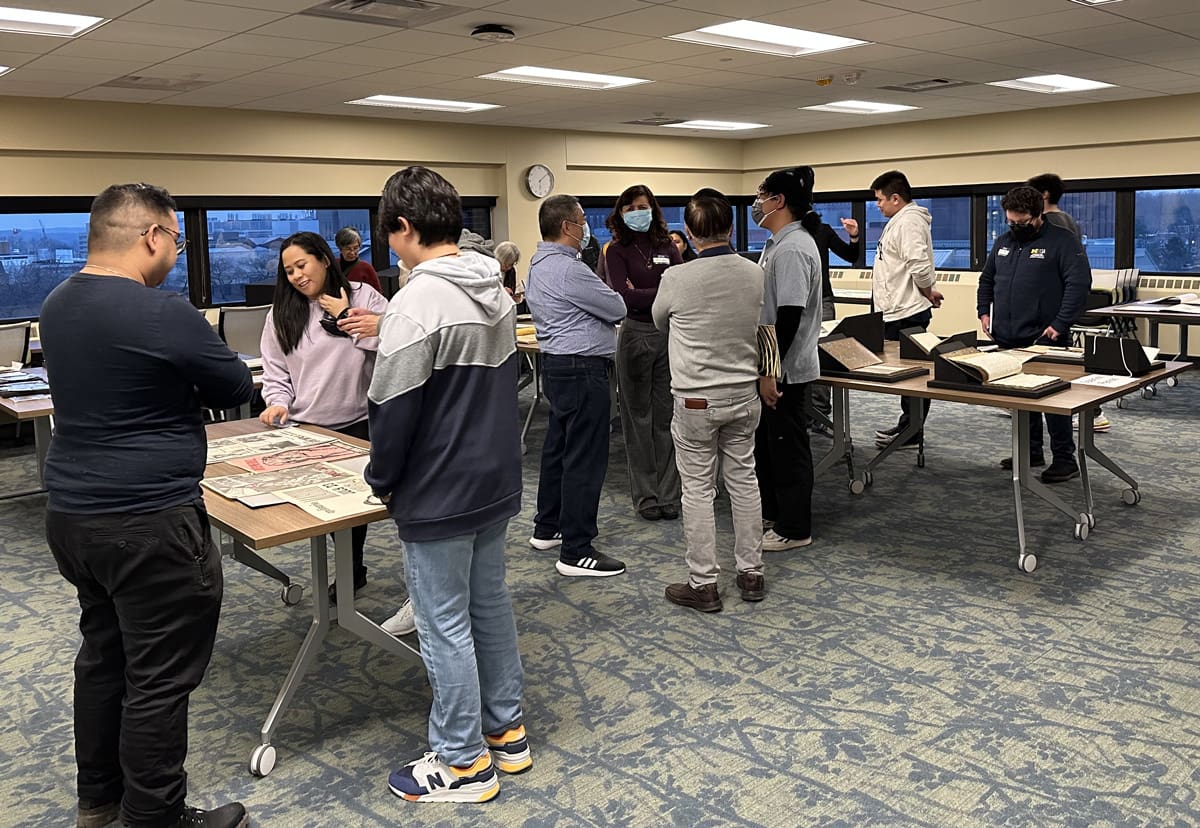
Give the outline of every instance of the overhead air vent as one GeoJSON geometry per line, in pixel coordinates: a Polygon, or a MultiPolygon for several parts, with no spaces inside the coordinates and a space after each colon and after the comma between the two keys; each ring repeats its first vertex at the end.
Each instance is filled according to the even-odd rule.
{"type": "Polygon", "coordinates": [[[198,75],[193,75],[183,78],[167,78],[138,75],[126,75],[112,80],[100,85],[100,88],[116,88],[171,92],[190,92],[210,85],[214,81],[205,79],[198,75]]]}
{"type": "Polygon", "coordinates": [[[886,85],[877,88],[893,91],[908,92],[915,93],[975,85],[973,82],[946,79],[942,78],[937,78],[896,85],[886,85]]]}
{"type": "Polygon", "coordinates": [[[378,25],[401,29],[417,27],[451,17],[469,11],[465,8],[419,0],[327,0],[299,13],[311,16],[378,25]]]}
{"type": "Polygon", "coordinates": [[[664,126],[683,123],[683,119],[678,118],[660,117],[651,117],[641,119],[633,120],[621,123],[633,125],[659,127],[664,126]]]}

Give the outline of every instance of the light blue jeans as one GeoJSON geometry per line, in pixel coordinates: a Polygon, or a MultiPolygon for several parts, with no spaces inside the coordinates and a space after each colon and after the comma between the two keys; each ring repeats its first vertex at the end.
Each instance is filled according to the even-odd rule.
{"type": "Polygon", "coordinates": [[[428,726],[429,746],[448,765],[468,765],[484,753],[483,733],[498,734],[520,724],[523,675],[510,596],[506,583],[505,544],[507,519],[474,533],[428,542],[403,541],[408,583],[422,655],[434,696],[428,726]]]}

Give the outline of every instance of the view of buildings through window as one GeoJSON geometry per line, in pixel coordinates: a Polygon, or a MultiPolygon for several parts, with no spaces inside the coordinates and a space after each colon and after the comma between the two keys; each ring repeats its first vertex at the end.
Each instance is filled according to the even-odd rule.
{"type": "MultiPolygon", "coordinates": [[[[1064,193],[1058,207],[1072,216],[1080,228],[1083,244],[1092,268],[1113,269],[1115,258],[1116,197],[1114,192],[1103,192],[1064,193]]],[[[1005,211],[1001,207],[1002,195],[992,195],[987,197],[987,253],[991,251],[996,239],[1008,230],[1005,211]]]]}
{"type": "MultiPolygon", "coordinates": [[[[932,230],[934,266],[939,269],[968,269],[971,265],[971,200],[969,196],[955,196],[953,197],[915,198],[915,203],[929,211],[932,217],[932,230]]],[[[872,268],[880,237],[887,222],[873,199],[866,202],[866,217],[867,223],[864,236],[866,267],[872,268]]]]}
{"type": "Polygon", "coordinates": [[[1134,249],[1134,266],[1149,271],[1184,273],[1200,273],[1200,189],[1176,189],[1170,190],[1138,191],[1135,196],[1134,249]]]}

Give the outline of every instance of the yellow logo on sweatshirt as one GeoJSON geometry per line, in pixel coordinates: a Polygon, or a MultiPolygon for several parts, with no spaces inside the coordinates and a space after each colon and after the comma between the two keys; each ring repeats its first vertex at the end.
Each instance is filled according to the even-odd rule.
{"type": "Polygon", "coordinates": [[[1042,248],[1031,248],[1029,259],[1045,259],[1046,253],[1046,249],[1042,248]]]}

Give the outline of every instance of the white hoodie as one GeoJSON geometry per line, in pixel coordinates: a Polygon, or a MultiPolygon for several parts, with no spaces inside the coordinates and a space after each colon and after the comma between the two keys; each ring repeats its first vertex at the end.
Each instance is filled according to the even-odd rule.
{"type": "Polygon", "coordinates": [[[873,266],[872,281],[872,293],[875,310],[882,312],[885,323],[900,320],[919,313],[931,307],[932,303],[921,293],[920,288],[929,288],[935,283],[935,276],[931,230],[931,216],[927,209],[911,202],[892,217],[885,226],[879,241],[873,266]]]}

